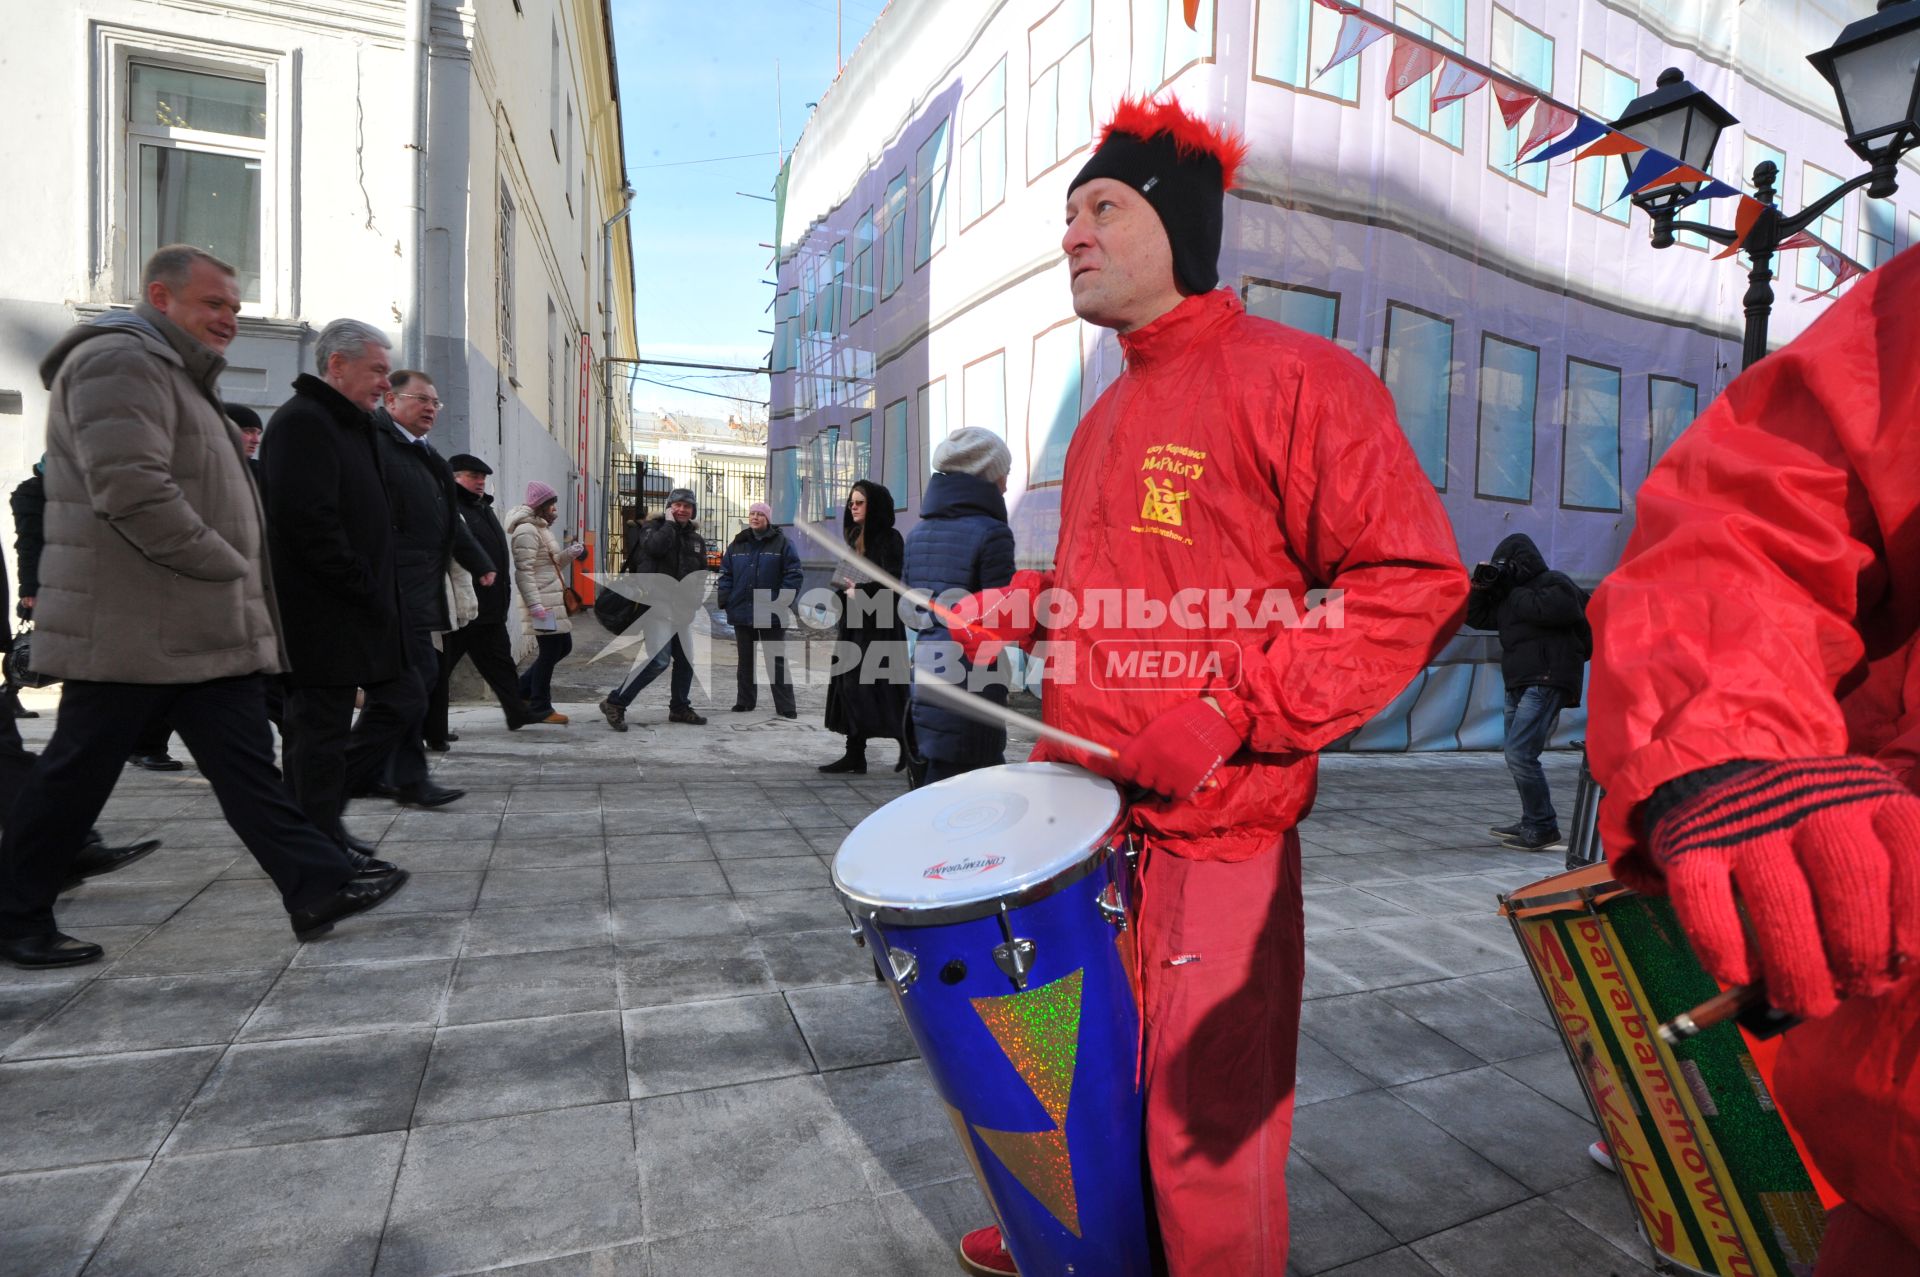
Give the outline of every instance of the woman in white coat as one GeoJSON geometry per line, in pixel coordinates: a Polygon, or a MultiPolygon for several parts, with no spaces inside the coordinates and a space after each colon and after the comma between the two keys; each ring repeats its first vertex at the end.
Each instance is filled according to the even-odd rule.
{"type": "Polygon", "coordinates": [[[585,552],[578,543],[562,548],[550,528],[557,511],[558,496],[550,486],[536,480],[527,485],[525,503],[511,511],[506,524],[514,560],[514,579],[524,619],[537,644],[537,656],[531,667],[522,674],[519,689],[539,721],[564,725],[570,720],[552,704],[551,681],[553,670],[572,650],[571,623],[565,608],[566,577],[562,559],[578,560],[585,552]]]}

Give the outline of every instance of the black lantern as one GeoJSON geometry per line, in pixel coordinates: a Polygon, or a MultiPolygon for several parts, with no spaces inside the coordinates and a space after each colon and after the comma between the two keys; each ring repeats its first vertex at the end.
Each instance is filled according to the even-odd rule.
{"type": "MultiPolygon", "coordinates": [[[[1708,172],[1712,154],[1722,132],[1739,121],[1703,91],[1692,85],[1678,68],[1668,68],[1659,75],[1655,89],[1631,102],[1612,128],[1703,173],[1708,172]]],[[[1700,183],[1667,183],[1635,192],[1633,202],[1648,212],[1691,194],[1700,183]]],[[[1620,157],[1628,177],[1644,157],[1642,152],[1620,157]]]]}
{"type": "Polygon", "coordinates": [[[1920,139],[1920,4],[1910,0],[1881,0],[1877,13],[1846,26],[1830,48],[1808,55],[1808,60],[1835,89],[1851,149],[1873,167],[1873,179],[1866,192],[1870,198],[1886,198],[1896,190],[1895,167],[1901,155],[1920,139]]]}

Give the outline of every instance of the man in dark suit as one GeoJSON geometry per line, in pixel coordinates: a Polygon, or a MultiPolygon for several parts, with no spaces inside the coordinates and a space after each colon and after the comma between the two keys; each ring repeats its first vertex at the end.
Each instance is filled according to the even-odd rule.
{"type": "Polygon", "coordinates": [[[474,579],[478,613],[471,621],[443,636],[439,675],[429,707],[424,735],[429,748],[444,748],[451,735],[448,731],[449,684],[452,672],[462,657],[469,657],[503,709],[509,730],[515,730],[537,719],[518,691],[518,680],[506,623],[512,598],[509,576],[511,555],[506,533],[492,509],[492,497],[486,493],[486,480],[493,472],[484,460],[470,454],[458,454],[448,459],[457,488],[458,510],[469,532],[499,569],[491,582],[474,579]]]}
{"type": "Polygon", "coordinates": [[[351,849],[365,848],[347,833],[341,818],[348,795],[378,781],[405,732],[404,723],[383,717],[360,732],[352,731],[356,688],[404,708],[409,696],[420,697],[407,663],[388,490],[373,413],[390,384],[390,344],[378,328],[355,320],[338,320],[323,329],[315,350],[320,375],[303,374],[294,381],[295,395],[272,416],[261,449],[272,565],[290,660],[283,755],[289,784],[314,823],[351,849]]]}
{"type": "Polygon", "coordinates": [[[480,587],[495,583],[499,563],[484,551],[459,515],[457,489],[450,468],[426,439],[442,405],[434,385],[423,372],[404,369],[392,372],[383,411],[375,411],[375,433],[387,479],[411,686],[397,699],[394,688],[370,689],[355,735],[401,733],[400,742],[371,791],[423,806],[439,806],[459,798],[464,791],[436,786],[430,779],[422,741],[430,700],[439,678],[439,658],[433,637],[454,629],[447,602],[448,566],[456,560],[480,587]]]}

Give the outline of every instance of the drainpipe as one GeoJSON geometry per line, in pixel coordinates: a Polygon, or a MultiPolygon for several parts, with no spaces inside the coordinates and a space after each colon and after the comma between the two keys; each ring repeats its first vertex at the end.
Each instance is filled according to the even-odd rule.
{"type": "MultiPolygon", "coordinates": [[[[603,325],[602,367],[604,395],[603,427],[605,458],[602,502],[610,506],[616,494],[611,443],[614,420],[614,403],[612,345],[614,305],[612,298],[613,278],[611,243],[614,227],[629,216],[635,192],[630,185],[623,188],[621,209],[603,223],[602,242],[603,287],[602,291],[603,325]]],[[[603,544],[610,534],[611,526],[602,530],[603,544]]]]}
{"type": "Polygon", "coordinates": [[[407,207],[407,242],[410,258],[407,291],[402,310],[404,318],[402,349],[406,367],[423,367],[425,338],[423,309],[426,286],[425,242],[426,238],[426,135],[428,119],[431,0],[406,0],[407,43],[411,97],[411,120],[407,148],[411,153],[410,201],[407,207]]]}

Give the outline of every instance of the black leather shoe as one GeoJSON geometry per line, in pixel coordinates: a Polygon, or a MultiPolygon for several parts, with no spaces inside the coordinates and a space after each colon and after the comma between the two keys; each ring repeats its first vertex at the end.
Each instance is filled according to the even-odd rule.
{"type": "Polygon", "coordinates": [[[466,791],[455,788],[446,788],[435,786],[430,781],[394,792],[395,800],[403,804],[430,808],[446,805],[464,796],[466,791]]]}
{"type": "Polygon", "coordinates": [[[22,705],[15,705],[12,711],[12,716],[16,719],[36,719],[41,716],[38,712],[27,708],[22,705]]]}
{"type": "Polygon", "coordinates": [[[111,847],[90,838],[70,865],[67,879],[63,883],[62,890],[68,890],[80,884],[83,880],[114,872],[142,859],[162,845],[159,839],[146,839],[124,847],[111,847]]]}
{"type": "Polygon", "coordinates": [[[378,858],[376,846],[347,834],[344,849],[347,858],[355,869],[355,877],[363,879],[384,877],[399,872],[396,865],[378,858]]]}
{"type": "Polygon", "coordinates": [[[444,740],[448,742],[457,742],[461,737],[455,732],[450,731],[445,734],[444,740]]]}
{"type": "Polygon", "coordinates": [[[431,752],[448,752],[450,746],[448,739],[434,740],[429,739],[423,742],[425,749],[431,752]]]}
{"type": "Polygon", "coordinates": [[[694,711],[691,707],[679,709],[670,709],[668,721],[672,723],[695,725],[705,725],[708,720],[703,716],[694,711]]]}
{"type": "Polygon", "coordinates": [[[819,766],[817,770],[823,773],[832,774],[850,773],[855,774],[863,774],[867,771],[864,755],[857,757],[848,753],[833,762],[819,766]]]}
{"type": "Polygon", "coordinates": [[[399,791],[393,787],[381,781],[372,781],[350,793],[350,798],[382,798],[398,800],[399,791]]]}
{"type": "Polygon", "coordinates": [[[405,871],[397,870],[393,874],[374,879],[352,878],[322,905],[312,909],[295,911],[288,916],[296,938],[305,941],[330,932],[334,923],[346,917],[372,909],[382,903],[401,888],[410,877],[405,871]]]}
{"type": "Polygon", "coordinates": [[[792,720],[797,718],[797,710],[793,708],[777,709],[778,716],[785,719],[792,720]]]}
{"type": "Polygon", "coordinates": [[[0,939],[0,957],[17,966],[25,968],[43,968],[79,965],[97,961],[105,952],[100,945],[75,939],[55,931],[31,937],[0,939]]]}
{"type": "Polygon", "coordinates": [[[752,712],[755,708],[754,704],[743,702],[737,702],[731,708],[731,712],[736,713],[752,712]]]}
{"type": "Polygon", "coordinates": [[[156,772],[175,772],[183,770],[185,765],[164,752],[154,754],[136,754],[129,757],[130,764],[145,770],[156,772]]]}

